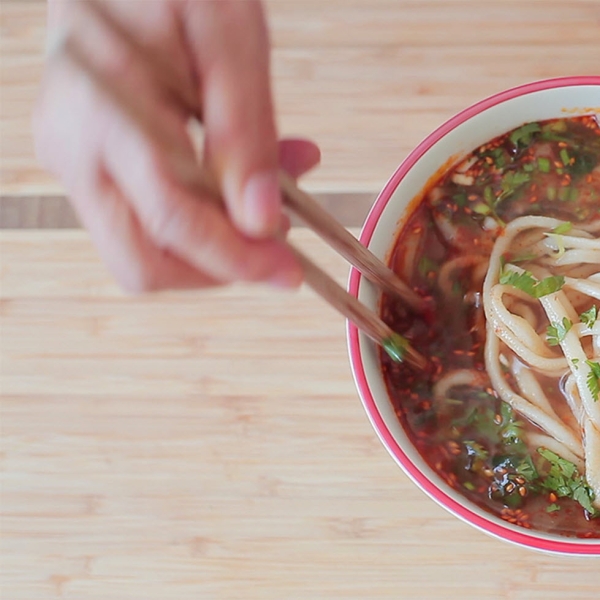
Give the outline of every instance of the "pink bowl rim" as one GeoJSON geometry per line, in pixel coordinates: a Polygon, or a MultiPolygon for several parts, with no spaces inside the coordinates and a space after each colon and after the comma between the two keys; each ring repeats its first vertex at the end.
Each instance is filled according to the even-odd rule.
{"type": "MultiPolygon", "coordinates": [[[[432,498],[445,508],[463,520],[492,535],[522,546],[547,552],[576,555],[600,555],[600,543],[591,543],[587,540],[574,538],[568,541],[550,540],[538,536],[531,530],[516,531],[485,518],[455,500],[443,491],[420,470],[405,453],[393,437],[378,409],[369,387],[361,355],[361,344],[358,329],[348,321],[347,334],[351,366],[357,387],[367,414],[384,445],[411,478],[432,498]]],[[[452,117],[423,140],[404,160],[386,184],[377,198],[366,219],[360,235],[360,241],[368,247],[374,231],[384,209],[399,184],[416,163],[430,148],[451,131],[476,115],[492,107],[520,96],[555,88],[594,85],[600,85],[600,76],[570,76],[537,81],[521,85],[496,94],[476,103],[452,117]]],[[[361,281],[361,273],[352,267],[349,278],[348,292],[357,298],[361,281]]]]}

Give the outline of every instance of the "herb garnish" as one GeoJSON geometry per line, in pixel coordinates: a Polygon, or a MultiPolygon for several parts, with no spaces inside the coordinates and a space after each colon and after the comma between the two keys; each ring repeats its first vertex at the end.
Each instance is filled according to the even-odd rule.
{"type": "Polygon", "coordinates": [[[539,124],[534,122],[526,124],[519,128],[513,131],[510,135],[510,141],[516,146],[528,146],[532,140],[533,134],[540,132],[541,128],[539,124]]]}
{"type": "Polygon", "coordinates": [[[549,173],[550,171],[551,163],[549,159],[545,157],[538,157],[537,162],[538,167],[541,172],[544,173],[549,173]]]}
{"type": "Polygon", "coordinates": [[[590,309],[584,312],[579,315],[581,322],[585,324],[589,329],[592,329],[597,319],[597,308],[594,304],[590,309]]]}
{"type": "Polygon", "coordinates": [[[559,225],[553,229],[552,228],[551,233],[559,235],[565,234],[569,232],[572,228],[572,223],[570,222],[564,222],[559,225]]]}
{"type": "Polygon", "coordinates": [[[559,497],[567,497],[576,501],[589,513],[595,517],[598,513],[592,504],[595,498],[594,492],[587,484],[585,480],[579,473],[575,464],[559,456],[553,452],[545,448],[538,448],[537,452],[551,464],[550,469],[547,475],[541,480],[541,487],[546,490],[553,492],[559,497]]]}
{"type": "Polygon", "coordinates": [[[507,198],[512,195],[522,186],[530,181],[530,176],[527,172],[513,171],[508,171],[503,177],[501,181],[501,187],[502,191],[497,200],[497,203],[507,198]]]}
{"type": "Polygon", "coordinates": [[[591,369],[588,375],[587,382],[587,386],[595,401],[597,401],[600,393],[600,364],[597,362],[586,360],[586,363],[591,369]]]}
{"type": "Polygon", "coordinates": [[[564,276],[551,276],[538,281],[533,276],[528,270],[520,273],[505,269],[500,276],[499,280],[501,284],[510,285],[526,293],[535,298],[540,298],[558,291],[563,287],[565,280],[564,276]]]}
{"type": "Polygon", "coordinates": [[[546,336],[549,346],[556,346],[560,344],[564,339],[569,330],[572,328],[573,324],[567,317],[563,317],[562,322],[553,322],[548,326],[546,336]]]}
{"type": "Polygon", "coordinates": [[[409,344],[408,340],[399,334],[393,333],[392,335],[382,341],[382,347],[394,362],[403,362],[409,344]]]}

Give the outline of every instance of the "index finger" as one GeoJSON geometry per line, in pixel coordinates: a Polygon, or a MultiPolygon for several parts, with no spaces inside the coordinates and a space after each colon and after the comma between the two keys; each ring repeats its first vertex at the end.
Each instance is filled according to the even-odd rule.
{"type": "Polygon", "coordinates": [[[268,35],[261,4],[253,0],[222,0],[218,2],[190,2],[186,28],[193,55],[202,83],[202,109],[205,128],[207,160],[218,175],[230,216],[238,228],[251,237],[266,237],[276,234],[281,216],[281,198],[278,179],[278,153],[276,128],[274,119],[270,80],[268,35]]]}

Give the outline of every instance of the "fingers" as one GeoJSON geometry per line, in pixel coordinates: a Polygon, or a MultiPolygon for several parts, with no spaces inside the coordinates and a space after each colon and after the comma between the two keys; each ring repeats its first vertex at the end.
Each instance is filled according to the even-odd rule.
{"type": "Polygon", "coordinates": [[[280,168],[287,172],[290,176],[296,179],[312,169],[319,164],[321,157],[321,153],[319,148],[316,144],[309,140],[303,139],[284,139],[279,142],[279,160],[280,168]]]}
{"type": "MultiPolygon", "coordinates": [[[[206,195],[190,192],[177,178],[158,136],[150,133],[116,103],[108,101],[82,72],[61,58],[55,59],[49,69],[38,114],[38,149],[54,172],[61,176],[75,200],[77,211],[94,239],[104,260],[124,287],[134,291],[214,285],[238,280],[268,281],[281,286],[299,286],[303,271],[286,245],[274,239],[254,239],[274,234],[282,225],[290,227],[281,213],[277,172],[280,165],[296,178],[319,162],[319,152],[315,145],[301,140],[287,140],[277,145],[271,105],[268,72],[268,43],[259,3],[223,0],[219,2],[192,2],[189,6],[215,13],[202,23],[211,30],[198,45],[198,69],[202,78],[204,113],[209,158],[218,168],[232,223],[225,211],[206,195]],[[225,34],[233,34],[225,51],[221,41],[225,34]]],[[[135,99],[136,107],[170,144],[185,153],[194,153],[186,129],[186,114],[165,93],[150,61],[142,60],[117,38],[107,35],[100,24],[87,39],[89,56],[126,94],[135,99]],[[97,55],[89,50],[104,40],[109,49],[97,55]]]]}
{"type": "Polygon", "coordinates": [[[269,44],[265,22],[260,3],[254,0],[222,0],[218,2],[189,2],[185,25],[191,49],[202,83],[203,94],[202,107],[209,161],[218,175],[231,218],[241,231],[252,237],[268,237],[277,231],[280,219],[281,201],[277,175],[278,161],[277,137],[272,104],[269,68],[269,44]]]}
{"type": "Polygon", "coordinates": [[[298,286],[302,279],[302,272],[293,255],[282,242],[273,239],[260,241],[247,238],[240,234],[221,207],[210,197],[191,193],[174,179],[160,150],[126,119],[112,127],[105,138],[106,144],[103,154],[109,171],[130,202],[144,229],[156,245],[167,250],[223,283],[239,280],[250,281],[269,281],[279,285],[298,286]]]}
{"type": "Polygon", "coordinates": [[[92,187],[86,191],[85,196],[73,199],[82,224],[87,228],[105,263],[121,287],[132,293],[149,292],[166,289],[187,289],[209,287],[219,283],[216,279],[207,275],[168,252],[157,247],[148,237],[140,225],[131,207],[107,174],[101,169],[92,187]]]}

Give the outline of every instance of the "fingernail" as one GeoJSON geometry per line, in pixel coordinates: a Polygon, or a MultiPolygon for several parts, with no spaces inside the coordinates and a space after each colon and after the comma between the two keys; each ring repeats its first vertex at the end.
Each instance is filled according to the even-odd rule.
{"type": "Polygon", "coordinates": [[[277,171],[269,171],[256,174],[251,177],[245,187],[243,197],[243,225],[246,233],[254,237],[266,237],[274,234],[278,231],[281,217],[281,195],[277,171]]]}

